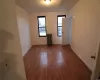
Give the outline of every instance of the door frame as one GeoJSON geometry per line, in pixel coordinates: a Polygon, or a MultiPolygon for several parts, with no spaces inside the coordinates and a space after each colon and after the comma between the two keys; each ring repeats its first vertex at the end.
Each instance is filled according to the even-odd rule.
{"type": "Polygon", "coordinates": [[[100,70],[99,68],[100,66],[100,42],[99,44],[98,53],[96,57],[97,57],[94,65],[95,65],[94,68],[93,72],[92,73],[91,80],[96,80],[97,78],[97,76],[98,78],[100,74],[99,74],[98,70],[100,70]],[[98,65],[98,63],[99,63],[99,64],[98,65]]]}

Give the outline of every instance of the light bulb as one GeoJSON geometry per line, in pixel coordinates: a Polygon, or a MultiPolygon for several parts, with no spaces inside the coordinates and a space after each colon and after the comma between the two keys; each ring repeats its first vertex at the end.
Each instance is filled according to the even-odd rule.
{"type": "Polygon", "coordinates": [[[47,3],[45,4],[50,4],[51,1],[49,0],[44,1],[47,3]]]}

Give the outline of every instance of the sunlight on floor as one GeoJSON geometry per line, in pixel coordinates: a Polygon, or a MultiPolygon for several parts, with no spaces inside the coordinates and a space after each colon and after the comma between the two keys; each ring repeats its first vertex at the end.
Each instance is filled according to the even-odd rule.
{"type": "Polygon", "coordinates": [[[57,57],[57,64],[60,65],[64,64],[64,60],[62,54],[62,52],[58,52],[57,57]]]}
{"type": "Polygon", "coordinates": [[[44,67],[48,65],[47,52],[44,52],[40,53],[40,64],[44,67]]]}

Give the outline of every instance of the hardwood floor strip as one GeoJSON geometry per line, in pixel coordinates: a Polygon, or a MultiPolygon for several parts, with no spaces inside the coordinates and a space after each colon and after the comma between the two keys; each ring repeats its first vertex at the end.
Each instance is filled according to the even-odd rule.
{"type": "Polygon", "coordinates": [[[25,70],[26,72],[27,80],[90,80],[91,74],[91,72],[87,69],[89,68],[86,68],[84,64],[76,55],[69,46],[54,45],[50,47],[49,47],[45,45],[43,46],[33,46],[24,57],[25,70]]]}

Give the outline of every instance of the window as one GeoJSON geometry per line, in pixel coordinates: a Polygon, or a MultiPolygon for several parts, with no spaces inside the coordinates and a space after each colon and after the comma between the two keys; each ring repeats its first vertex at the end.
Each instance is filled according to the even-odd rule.
{"type": "Polygon", "coordinates": [[[58,15],[57,18],[57,33],[58,37],[61,37],[62,35],[62,18],[66,18],[66,15],[58,15]]]}
{"type": "Polygon", "coordinates": [[[46,37],[46,17],[44,16],[39,16],[37,17],[38,19],[38,27],[39,37],[46,37]]]}

